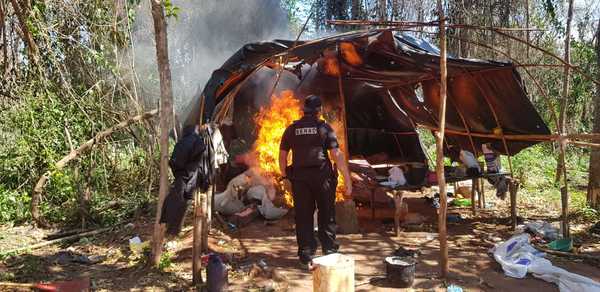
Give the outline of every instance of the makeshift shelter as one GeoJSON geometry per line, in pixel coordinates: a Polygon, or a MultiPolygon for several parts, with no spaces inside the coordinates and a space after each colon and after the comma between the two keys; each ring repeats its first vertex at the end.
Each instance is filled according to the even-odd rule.
{"type": "MultiPolygon", "coordinates": [[[[434,129],[438,127],[437,116],[439,109],[439,50],[426,41],[385,29],[346,33],[312,41],[280,41],[246,44],[213,73],[201,94],[190,106],[191,112],[184,120],[185,125],[211,121],[221,126],[230,125],[233,129],[230,134],[224,134],[226,145],[233,139],[241,137],[251,145],[253,140],[253,116],[259,108],[270,103],[271,95],[286,89],[294,90],[296,98],[302,98],[310,94],[319,94],[334,118],[345,121],[349,155],[353,157],[387,153],[390,161],[422,162],[426,159],[415,127],[434,129]]],[[[448,97],[445,146],[456,145],[476,153],[481,153],[481,144],[488,142],[505,155],[513,155],[538,142],[518,137],[524,135],[549,135],[550,131],[527,97],[527,93],[520,76],[512,63],[448,57],[448,97]]]]}

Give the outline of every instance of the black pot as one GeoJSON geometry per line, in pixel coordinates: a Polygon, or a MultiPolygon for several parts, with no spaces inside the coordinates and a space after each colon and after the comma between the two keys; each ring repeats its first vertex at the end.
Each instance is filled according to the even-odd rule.
{"type": "Polygon", "coordinates": [[[395,287],[402,288],[407,288],[412,286],[414,282],[415,277],[416,265],[416,260],[411,257],[406,257],[392,256],[386,258],[384,262],[386,266],[386,277],[389,283],[395,287]]]}

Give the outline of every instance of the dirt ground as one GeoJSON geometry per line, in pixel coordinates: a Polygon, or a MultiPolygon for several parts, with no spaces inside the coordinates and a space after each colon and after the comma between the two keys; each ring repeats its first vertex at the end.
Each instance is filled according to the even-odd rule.
{"type": "MultiPolygon", "coordinates": [[[[448,213],[460,213],[464,219],[459,223],[450,223],[448,227],[450,277],[445,283],[438,279],[438,244],[435,221],[435,211],[423,199],[412,199],[408,210],[419,211],[427,216],[428,222],[418,225],[406,226],[397,238],[393,233],[393,224],[391,220],[370,220],[370,211],[366,209],[359,210],[361,230],[360,234],[338,235],[341,246],[340,252],[352,256],[355,260],[356,291],[400,291],[391,287],[384,279],[385,274],[383,260],[397,248],[402,247],[419,251],[415,282],[412,288],[404,291],[445,291],[448,284],[460,285],[465,291],[558,291],[557,286],[529,276],[523,280],[506,277],[497,263],[488,254],[488,250],[497,242],[511,237],[509,225],[507,202],[490,199],[491,208],[481,210],[474,218],[468,208],[450,209],[448,213]]],[[[83,238],[76,242],[59,246],[51,246],[34,250],[16,256],[5,256],[0,262],[0,281],[27,283],[89,277],[97,291],[193,291],[191,284],[191,226],[187,226],[181,236],[167,245],[168,253],[161,262],[164,270],[151,269],[144,264],[143,255],[135,256],[129,248],[128,240],[136,235],[145,240],[151,239],[152,217],[147,217],[99,235],[83,238]],[[86,256],[101,262],[95,263],[73,263],[65,254],[86,256]]],[[[210,249],[223,255],[231,264],[229,276],[231,291],[310,291],[312,287],[312,275],[298,266],[292,216],[288,216],[271,225],[258,220],[232,234],[214,228],[210,238],[210,249]],[[267,264],[267,272],[252,266],[262,261],[267,264]]],[[[4,227],[0,235],[0,254],[18,245],[42,241],[42,234],[50,233],[25,227],[11,228],[4,227]]],[[[555,265],[591,278],[600,282],[600,268],[571,258],[547,256],[555,265]]],[[[600,236],[587,234],[585,225],[573,224],[573,230],[578,236],[576,243],[580,251],[600,256],[600,236]]],[[[536,212],[544,216],[535,218],[530,213],[540,206],[521,204],[519,212],[528,219],[558,220],[554,213],[536,212]]],[[[385,211],[377,211],[378,217],[384,217],[385,211]]]]}

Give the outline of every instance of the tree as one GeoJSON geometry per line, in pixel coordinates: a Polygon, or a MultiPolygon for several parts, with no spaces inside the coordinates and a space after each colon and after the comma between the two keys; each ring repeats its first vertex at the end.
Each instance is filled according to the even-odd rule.
{"type": "MultiPolygon", "coordinates": [[[[556,182],[560,181],[561,175],[564,181],[564,185],[561,189],[562,221],[562,230],[564,238],[568,238],[570,233],[568,223],[568,200],[569,200],[567,183],[565,157],[566,145],[563,141],[559,141],[559,158],[557,163],[556,178],[556,182]]],[[[570,67],[565,65],[563,80],[562,97],[560,105],[559,122],[559,132],[562,136],[567,133],[566,124],[566,112],[569,89],[570,67]]],[[[569,4],[566,29],[565,44],[564,50],[565,50],[564,58],[567,63],[570,63],[570,40],[571,24],[573,13],[573,0],[569,0],[569,4]]]]}
{"type": "MultiPolygon", "coordinates": [[[[590,156],[589,167],[589,181],[588,186],[587,201],[590,206],[597,209],[600,209],[600,149],[592,148],[590,156]]],[[[600,85],[596,84],[596,92],[594,100],[594,108],[593,131],[595,133],[600,133],[600,85]]],[[[595,48],[598,68],[600,68],[600,21],[599,19],[596,34],[596,44],[595,48]]],[[[596,79],[600,81],[600,70],[596,70],[596,79]]]]}
{"type": "MultiPolygon", "coordinates": [[[[565,65],[564,69],[563,82],[562,94],[559,109],[559,124],[558,126],[560,134],[566,134],[567,130],[566,123],[566,116],[567,104],[569,89],[570,67],[565,65]]],[[[570,56],[570,48],[571,38],[570,34],[571,30],[571,25],[573,13],[573,0],[569,0],[569,5],[567,19],[565,40],[564,53],[564,59],[567,63],[571,63],[570,56]]],[[[564,151],[561,150],[557,164],[556,175],[555,180],[557,183],[560,179],[565,167],[564,162],[564,151]]]]}
{"type": "Polygon", "coordinates": [[[164,228],[159,222],[163,203],[169,189],[168,168],[169,151],[168,147],[169,143],[169,132],[171,125],[173,108],[172,104],[173,96],[171,84],[171,74],[168,55],[167,25],[163,8],[163,4],[161,0],[150,0],[155,32],[155,39],[158,68],[160,80],[160,92],[161,92],[160,105],[160,174],[159,197],[157,207],[153,237],[151,262],[154,266],[158,266],[162,252],[162,245],[164,233],[164,228]]]}

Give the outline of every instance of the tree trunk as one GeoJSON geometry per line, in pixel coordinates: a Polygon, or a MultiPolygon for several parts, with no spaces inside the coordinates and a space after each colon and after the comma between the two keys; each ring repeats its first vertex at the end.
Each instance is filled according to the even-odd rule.
{"type": "MultiPolygon", "coordinates": [[[[600,149],[595,148],[591,149],[589,167],[589,178],[587,198],[588,205],[593,208],[600,209],[600,149]]],[[[594,133],[600,133],[600,85],[596,84],[596,94],[594,100],[594,107],[593,130],[594,133]]],[[[600,69],[600,21],[599,19],[596,34],[596,45],[595,47],[596,51],[597,65],[600,69]]],[[[600,79],[600,71],[597,71],[596,79],[600,79]]]]}
{"type": "MultiPolygon", "coordinates": [[[[564,70],[563,83],[562,94],[562,98],[560,102],[559,111],[559,123],[558,128],[560,134],[566,134],[566,112],[569,89],[570,67],[565,65],[564,70]]],[[[570,44],[571,38],[570,34],[571,30],[571,25],[573,13],[573,0],[569,0],[569,5],[567,18],[566,31],[564,53],[564,60],[566,63],[570,63],[570,44]]],[[[560,179],[565,167],[564,162],[565,157],[563,151],[559,154],[559,159],[557,163],[557,167],[556,171],[555,182],[558,182],[560,179]]]]}
{"type": "MultiPolygon", "coordinates": [[[[23,37],[26,43],[27,43],[28,51],[30,59],[34,65],[38,65],[38,48],[28,28],[27,23],[27,14],[26,16],[27,11],[17,3],[17,0],[11,0],[12,5],[14,11],[17,16],[21,30],[23,34],[23,37]]],[[[25,7],[28,4],[25,2],[25,7]]]]}
{"type": "Polygon", "coordinates": [[[361,0],[352,0],[352,4],[351,11],[352,19],[356,20],[361,19],[362,14],[361,11],[361,0]]]}
{"type": "Polygon", "coordinates": [[[378,3],[378,17],[380,21],[387,21],[387,0],[379,0],[378,3]]]}
{"type": "Polygon", "coordinates": [[[446,41],[444,13],[442,4],[442,0],[437,0],[437,7],[439,16],[440,60],[440,99],[439,124],[439,130],[436,134],[436,170],[439,188],[440,200],[440,207],[438,213],[438,234],[440,245],[440,261],[441,277],[445,279],[448,275],[448,252],[447,241],[446,218],[447,205],[446,188],[444,169],[443,144],[445,127],[446,111],[447,80],[446,59],[446,41]]]}
{"type": "Polygon", "coordinates": [[[168,135],[171,128],[172,116],[172,102],[173,96],[171,82],[171,74],[168,55],[167,25],[161,0],[150,0],[152,8],[152,15],[154,24],[156,49],[158,68],[160,80],[160,89],[161,93],[160,106],[160,174],[159,197],[157,203],[157,207],[153,237],[151,262],[153,266],[158,266],[162,251],[162,245],[164,233],[164,228],[159,222],[161,215],[161,209],[169,188],[168,171],[168,166],[169,152],[168,145],[169,139],[168,135]]]}

